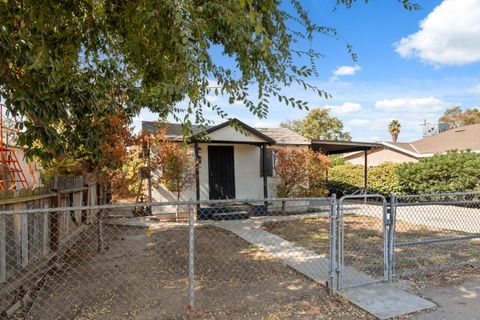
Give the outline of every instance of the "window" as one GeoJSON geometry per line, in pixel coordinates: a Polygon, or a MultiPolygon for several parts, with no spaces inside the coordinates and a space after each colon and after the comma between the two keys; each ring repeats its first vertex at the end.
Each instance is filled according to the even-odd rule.
{"type": "Polygon", "coordinates": [[[266,167],[265,169],[267,177],[269,177],[273,176],[273,150],[270,148],[266,148],[265,152],[266,158],[264,163],[263,158],[264,153],[262,147],[260,150],[260,176],[263,177],[264,170],[263,166],[265,162],[266,167]]]}

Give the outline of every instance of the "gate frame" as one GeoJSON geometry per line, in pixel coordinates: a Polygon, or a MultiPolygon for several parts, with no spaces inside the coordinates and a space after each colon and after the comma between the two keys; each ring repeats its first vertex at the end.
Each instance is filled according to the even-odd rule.
{"type": "MultiPolygon", "coordinates": [[[[383,280],[378,280],[381,282],[392,282],[394,270],[394,249],[395,225],[394,221],[395,213],[393,202],[392,201],[388,211],[388,202],[384,195],[378,194],[366,194],[362,195],[345,195],[338,200],[332,196],[332,209],[330,215],[330,284],[330,291],[333,293],[347,288],[342,287],[345,263],[344,260],[344,235],[345,237],[343,218],[344,214],[343,209],[343,201],[353,199],[377,199],[381,200],[382,206],[384,258],[383,265],[383,280]]],[[[371,284],[371,282],[362,284],[360,286],[371,284]]]]}

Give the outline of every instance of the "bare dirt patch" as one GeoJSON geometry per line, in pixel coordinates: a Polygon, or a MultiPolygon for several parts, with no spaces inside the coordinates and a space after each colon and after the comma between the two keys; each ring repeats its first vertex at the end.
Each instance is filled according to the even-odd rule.
{"type": "MultiPolygon", "coordinates": [[[[99,255],[95,228],[84,233],[75,247],[59,261],[59,267],[45,276],[45,281],[31,309],[30,319],[188,319],[187,305],[188,301],[188,231],[186,226],[159,228],[148,236],[146,228],[122,226],[107,226],[105,230],[105,253],[99,255]]],[[[374,318],[340,298],[329,296],[326,288],[302,276],[233,234],[211,226],[202,226],[195,229],[195,243],[196,301],[197,309],[195,317],[199,319],[372,319],[374,318]]]]}

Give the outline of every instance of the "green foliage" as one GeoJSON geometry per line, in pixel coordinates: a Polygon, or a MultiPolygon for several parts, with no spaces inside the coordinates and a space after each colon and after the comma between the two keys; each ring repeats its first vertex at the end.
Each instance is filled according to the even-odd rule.
{"type": "Polygon", "coordinates": [[[368,188],[374,191],[384,195],[388,195],[393,192],[398,194],[402,193],[399,182],[397,171],[401,164],[392,163],[390,162],[386,162],[374,167],[368,169],[368,188]]]}
{"type": "MultiPolygon", "coordinates": [[[[286,87],[299,86],[312,91],[320,97],[327,98],[329,94],[305,81],[316,74],[315,61],[322,55],[304,46],[317,35],[342,39],[333,28],[314,24],[299,0],[229,1],[207,0],[203,1],[151,0],[136,1],[126,0],[80,0],[76,1],[40,0],[2,0],[0,7],[0,95],[4,101],[8,111],[19,118],[18,128],[22,130],[18,143],[29,148],[25,155],[29,158],[36,157],[46,160],[69,158],[89,162],[94,166],[104,162],[101,146],[107,136],[103,127],[110,117],[120,110],[130,119],[144,107],[164,118],[170,116],[184,123],[184,136],[188,135],[192,122],[203,124],[208,122],[203,115],[206,108],[224,118],[228,116],[222,108],[206,99],[208,95],[225,95],[231,104],[239,101],[254,115],[260,118],[267,117],[269,100],[276,100],[288,106],[307,108],[306,102],[284,94],[286,87]],[[212,53],[220,50],[229,60],[227,65],[236,65],[233,70],[219,63],[212,53]],[[298,65],[294,61],[297,56],[300,61],[309,61],[308,65],[298,65]],[[176,104],[188,100],[186,108],[179,109],[176,104]]],[[[351,6],[355,0],[339,0],[336,5],[351,6]]],[[[351,47],[347,44],[347,51],[356,59],[351,47]]],[[[406,9],[408,1],[401,0],[406,9]]]]}
{"type": "Polygon", "coordinates": [[[192,120],[204,124],[203,109],[210,109],[222,117],[228,116],[223,109],[207,100],[206,95],[221,94],[227,96],[231,104],[240,100],[251,113],[263,119],[267,115],[269,98],[299,108],[306,108],[305,102],[283,94],[285,86],[299,85],[325,98],[329,94],[304,81],[314,74],[315,67],[294,64],[294,56],[305,57],[313,62],[321,55],[311,50],[300,50],[295,47],[299,41],[312,39],[315,34],[337,37],[335,29],[313,24],[298,0],[290,0],[295,12],[286,12],[278,1],[202,1],[150,0],[140,1],[118,0],[91,0],[69,1],[43,0],[4,0],[0,6],[0,92],[9,111],[22,118],[18,126],[24,130],[20,138],[20,144],[30,147],[27,157],[38,156],[45,158],[62,157],[70,147],[92,152],[87,155],[97,161],[101,156],[97,149],[102,135],[99,127],[104,116],[113,114],[119,107],[132,118],[143,106],[163,117],[169,115],[184,123],[187,131],[192,120]],[[212,58],[213,47],[219,47],[237,68],[229,70],[212,58]],[[187,109],[178,109],[175,104],[187,100],[187,109]]]}
{"type": "Polygon", "coordinates": [[[333,167],[330,169],[329,180],[332,181],[340,182],[347,185],[351,186],[357,189],[364,187],[364,167],[360,165],[353,165],[347,162],[346,164],[333,167]]]}
{"type": "Polygon", "coordinates": [[[480,112],[477,108],[473,108],[462,111],[461,107],[456,107],[447,109],[444,113],[439,119],[439,122],[448,124],[452,127],[457,127],[467,125],[477,124],[480,123],[480,112]]]}
{"type": "Polygon", "coordinates": [[[331,166],[333,167],[339,165],[344,165],[346,162],[345,157],[344,159],[343,155],[328,155],[328,157],[330,160],[331,166]]]}
{"type": "MultiPolygon", "coordinates": [[[[347,163],[346,164],[333,167],[330,170],[329,182],[328,182],[327,186],[331,193],[334,193],[338,195],[350,194],[364,187],[364,166],[347,163]]],[[[374,192],[386,195],[390,194],[392,192],[401,193],[397,175],[397,169],[401,165],[387,162],[376,167],[368,168],[368,186],[369,192],[374,192]]]]}
{"type": "Polygon", "coordinates": [[[318,109],[312,109],[303,120],[290,120],[286,122],[282,122],[279,126],[288,128],[309,139],[332,140],[338,140],[349,141],[351,140],[351,136],[349,132],[344,132],[343,122],[339,119],[330,115],[330,109],[318,109]]]}
{"type": "Polygon", "coordinates": [[[439,193],[476,191],[480,190],[480,154],[468,151],[462,152],[453,151],[446,154],[439,154],[429,158],[422,159],[417,163],[412,163],[402,164],[398,170],[398,177],[401,190],[405,193],[439,193]]]}

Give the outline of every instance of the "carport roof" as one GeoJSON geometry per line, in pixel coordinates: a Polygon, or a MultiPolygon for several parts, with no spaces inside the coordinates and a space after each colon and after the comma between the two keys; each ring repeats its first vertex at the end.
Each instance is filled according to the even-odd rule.
{"type": "Polygon", "coordinates": [[[369,150],[375,148],[383,148],[382,144],[376,143],[365,142],[343,141],[319,140],[312,140],[311,144],[311,148],[315,151],[320,151],[326,154],[341,154],[360,151],[364,151],[369,150]]]}

